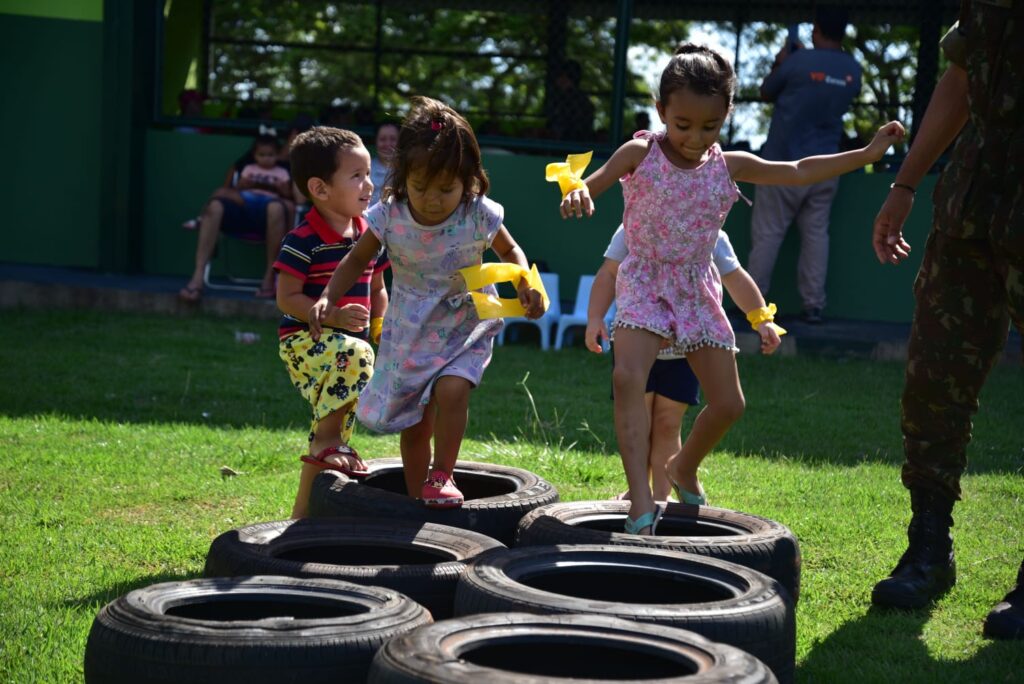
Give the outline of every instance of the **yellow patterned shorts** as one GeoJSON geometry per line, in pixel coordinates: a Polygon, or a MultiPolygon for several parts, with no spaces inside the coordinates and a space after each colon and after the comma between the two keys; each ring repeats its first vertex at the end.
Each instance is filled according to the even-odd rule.
{"type": "Polygon", "coordinates": [[[339,410],[346,410],[341,429],[341,444],[348,444],[354,427],[356,400],[373,374],[374,353],[370,343],[337,331],[329,332],[325,330],[317,342],[313,341],[308,331],[298,331],[279,341],[279,355],[285,363],[292,383],[309,403],[313,414],[309,438],[311,442],[317,425],[321,419],[339,410]]]}

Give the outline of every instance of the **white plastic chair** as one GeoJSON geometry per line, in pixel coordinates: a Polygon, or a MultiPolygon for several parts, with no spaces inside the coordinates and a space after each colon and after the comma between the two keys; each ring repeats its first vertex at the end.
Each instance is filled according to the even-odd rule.
{"type": "Polygon", "coordinates": [[[587,326],[587,312],[591,291],[595,277],[591,275],[582,275],[580,277],[573,312],[569,314],[562,314],[558,319],[555,343],[555,350],[562,349],[565,331],[569,328],[575,326],[587,326]]]}
{"type": "Polygon", "coordinates": [[[522,324],[535,325],[540,329],[541,349],[545,351],[550,348],[550,332],[552,324],[558,321],[561,314],[559,299],[559,276],[554,273],[540,273],[542,282],[550,300],[549,308],[541,318],[534,320],[523,317],[513,317],[505,318],[505,324],[497,339],[498,345],[503,345],[505,335],[511,325],[522,324]]]}

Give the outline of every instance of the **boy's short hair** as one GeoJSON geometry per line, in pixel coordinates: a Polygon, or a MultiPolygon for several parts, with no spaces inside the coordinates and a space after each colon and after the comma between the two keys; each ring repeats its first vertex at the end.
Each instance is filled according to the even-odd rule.
{"type": "Polygon", "coordinates": [[[307,186],[310,178],[320,178],[328,182],[338,168],[338,151],[354,149],[364,146],[360,137],[352,131],[326,126],[316,126],[296,136],[290,150],[291,173],[295,183],[306,198],[312,200],[307,186]]]}

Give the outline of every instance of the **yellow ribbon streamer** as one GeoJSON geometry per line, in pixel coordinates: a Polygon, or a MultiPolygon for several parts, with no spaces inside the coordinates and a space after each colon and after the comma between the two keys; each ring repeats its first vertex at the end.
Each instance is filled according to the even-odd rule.
{"type": "Polygon", "coordinates": [[[508,263],[486,263],[464,268],[459,271],[465,281],[480,319],[524,316],[526,312],[519,300],[515,298],[501,298],[485,293],[476,291],[488,285],[509,281],[516,287],[524,277],[530,286],[541,294],[544,312],[548,309],[550,302],[536,265],[528,270],[516,264],[508,263]]]}
{"type": "Polygon", "coordinates": [[[750,323],[753,329],[757,331],[759,326],[767,321],[780,337],[788,332],[773,322],[775,313],[777,312],[776,304],[772,303],[767,306],[755,309],[747,313],[747,319],[750,323]]]}
{"type": "Polygon", "coordinates": [[[373,343],[379,345],[382,329],[383,317],[373,317],[370,322],[370,338],[373,343]]]}
{"type": "Polygon", "coordinates": [[[546,164],[546,180],[550,182],[558,182],[563,198],[572,190],[587,187],[582,179],[583,173],[591,161],[593,152],[589,151],[585,153],[568,155],[565,162],[557,162],[546,164]]]}

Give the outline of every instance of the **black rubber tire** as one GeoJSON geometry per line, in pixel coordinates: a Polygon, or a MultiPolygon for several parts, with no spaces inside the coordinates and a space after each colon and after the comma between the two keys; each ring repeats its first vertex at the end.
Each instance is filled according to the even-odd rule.
{"type": "Polygon", "coordinates": [[[295,577],[321,577],[389,588],[401,592],[426,607],[436,620],[451,617],[456,584],[468,561],[488,550],[505,547],[494,539],[469,531],[434,524],[389,520],[379,521],[362,518],[324,518],[260,523],[223,533],[213,540],[208,553],[204,574],[208,577],[249,575],[277,575],[295,577]]]}
{"type": "Polygon", "coordinates": [[[622,531],[630,503],[621,501],[585,501],[553,504],[530,512],[520,521],[516,535],[515,546],[562,544],[604,544],[638,546],[687,552],[731,562],[759,571],[778,581],[796,603],[799,599],[801,556],[798,539],[785,525],[759,516],[721,508],[670,503],[657,529],[658,536],[629,535],[622,531]]]}
{"type": "Polygon", "coordinates": [[[455,602],[456,616],[495,612],[525,612],[537,614],[592,614],[683,628],[715,642],[728,644],[754,655],[770,668],[781,683],[792,682],[795,673],[796,627],[792,602],[779,583],[763,574],[736,564],[682,552],[636,547],[589,545],[523,547],[476,559],[459,579],[455,602]]]}
{"type": "Polygon", "coordinates": [[[407,597],[391,590],[331,580],[265,576],[193,580],[157,584],[127,593],[103,607],[92,624],[85,651],[85,679],[87,683],[176,684],[225,684],[229,683],[262,684],[364,681],[375,652],[390,638],[432,621],[427,610],[407,597]]]}
{"type": "Polygon", "coordinates": [[[457,618],[414,630],[389,641],[375,656],[368,680],[369,684],[530,684],[551,683],[580,684],[644,682],[648,684],[676,682],[687,684],[726,682],[733,684],[771,684],[776,682],[769,669],[753,656],[728,645],[718,644],[686,631],[658,625],[644,625],[623,619],[589,615],[534,615],[522,613],[500,613],[457,618]]]}
{"type": "Polygon", "coordinates": [[[430,509],[407,495],[400,459],[371,459],[366,461],[372,473],[358,480],[351,479],[336,471],[322,471],[314,480],[310,497],[310,516],[317,517],[353,516],[429,522],[476,531],[511,546],[519,519],[534,509],[558,501],[558,493],[551,484],[529,471],[506,466],[459,460],[453,475],[466,500],[460,508],[444,510],[430,509]]]}

